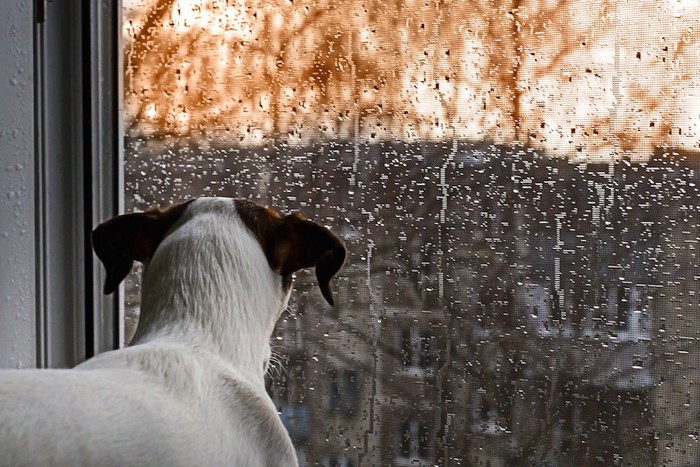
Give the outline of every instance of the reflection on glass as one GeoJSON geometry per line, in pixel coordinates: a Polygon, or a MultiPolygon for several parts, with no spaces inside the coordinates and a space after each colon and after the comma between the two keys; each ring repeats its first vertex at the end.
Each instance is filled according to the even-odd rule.
{"type": "MultiPolygon", "coordinates": [[[[306,273],[298,274],[290,312],[279,321],[274,340],[278,366],[272,370],[268,388],[294,441],[302,465],[694,465],[700,463],[699,315],[698,257],[700,80],[700,5],[689,1],[522,0],[424,2],[124,0],[125,124],[127,207],[131,210],[202,195],[242,196],[285,210],[298,210],[333,227],[347,242],[350,260],[337,284],[339,305],[329,311],[306,273]]],[[[138,316],[138,279],[128,287],[128,325],[138,316]]]]}

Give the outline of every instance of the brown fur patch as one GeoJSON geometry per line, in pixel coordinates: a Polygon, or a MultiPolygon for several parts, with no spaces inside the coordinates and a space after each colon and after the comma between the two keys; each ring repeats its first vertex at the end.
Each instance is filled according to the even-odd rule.
{"type": "Polygon", "coordinates": [[[152,257],[167,232],[185,211],[188,205],[195,200],[191,200],[162,209],[154,208],[142,213],[124,214],[113,218],[99,225],[92,233],[91,238],[93,249],[105,267],[107,274],[104,287],[104,294],[113,293],[130,271],[134,261],[144,261],[152,257]]]}
{"type": "Polygon", "coordinates": [[[275,211],[246,200],[236,200],[236,209],[246,225],[256,236],[262,247],[271,269],[285,277],[302,268],[315,267],[317,280],[323,296],[333,306],[334,302],[329,282],[337,273],[343,265],[346,257],[346,250],[342,241],[329,230],[298,213],[294,213],[283,217],[275,211]]]}

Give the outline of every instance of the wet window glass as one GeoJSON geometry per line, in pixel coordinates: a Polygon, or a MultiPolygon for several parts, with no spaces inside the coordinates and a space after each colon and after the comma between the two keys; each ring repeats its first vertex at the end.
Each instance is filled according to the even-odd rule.
{"type": "MultiPolygon", "coordinates": [[[[197,196],[246,197],[284,212],[299,211],[333,229],[346,241],[350,259],[336,282],[337,306],[330,310],[316,289],[312,272],[297,273],[289,312],[280,319],[273,337],[274,356],[267,387],[292,438],[302,465],[347,466],[376,465],[700,465],[700,268],[698,258],[700,234],[700,5],[692,0],[486,0],[482,1],[230,0],[123,0],[125,196],[128,212],[197,196]]],[[[139,276],[133,275],[126,287],[126,331],[132,333],[139,314],[139,276]]]]}

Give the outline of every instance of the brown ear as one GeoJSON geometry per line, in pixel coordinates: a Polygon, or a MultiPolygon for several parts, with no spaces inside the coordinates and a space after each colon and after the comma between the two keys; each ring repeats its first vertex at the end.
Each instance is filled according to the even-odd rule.
{"type": "Polygon", "coordinates": [[[319,287],[323,296],[330,305],[335,306],[330,284],[331,280],[343,266],[346,258],[346,249],[342,241],[328,229],[297,214],[282,217],[274,211],[245,200],[236,200],[237,209],[242,219],[258,238],[271,268],[280,274],[287,275],[304,268],[314,267],[319,287]]]}
{"type": "Polygon", "coordinates": [[[282,275],[290,274],[300,269],[314,266],[318,284],[323,296],[330,305],[334,307],[334,301],[330,285],[330,281],[338,272],[344,264],[347,252],[343,242],[328,229],[297,214],[293,214],[282,218],[282,225],[279,230],[273,252],[274,259],[279,266],[282,275]]]}
{"type": "Polygon", "coordinates": [[[121,282],[130,271],[134,261],[142,262],[152,257],[167,232],[180,217],[189,203],[194,200],[190,200],[163,210],[157,209],[141,213],[120,215],[101,224],[93,231],[91,236],[93,249],[98,257],[102,262],[106,270],[106,277],[104,287],[104,293],[109,294],[115,291],[121,282]]]}

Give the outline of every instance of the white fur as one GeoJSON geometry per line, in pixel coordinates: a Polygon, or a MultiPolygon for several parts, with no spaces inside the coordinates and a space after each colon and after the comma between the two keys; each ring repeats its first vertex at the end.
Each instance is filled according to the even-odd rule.
{"type": "Polygon", "coordinates": [[[297,466],[294,448],[264,387],[264,375],[270,356],[269,342],[275,323],[286,306],[289,295],[282,290],[281,277],[270,269],[260,244],[238,216],[232,200],[224,198],[204,198],[191,203],[144,269],[140,323],[131,347],[98,355],[72,370],[0,370],[0,466],[195,466],[297,466]]]}

